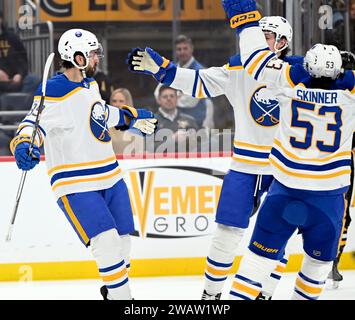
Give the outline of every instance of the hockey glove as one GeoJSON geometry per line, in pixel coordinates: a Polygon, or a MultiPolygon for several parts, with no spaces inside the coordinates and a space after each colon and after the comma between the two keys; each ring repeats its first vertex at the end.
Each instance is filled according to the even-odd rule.
{"type": "Polygon", "coordinates": [[[128,65],[131,72],[153,75],[157,81],[162,82],[164,79],[168,71],[176,72],[176,66],[169,60],[163,57],[156,52],[148,47],[144,49],[138,48],[133,49],[129,54],[126,62],[128,65]]]}
{"type": "Polygon", "coordinates": [[[342,62],[343,60],[342,68],[346,70],[354,70],[355,68],[355,56],[353,53],[346,51],[341,51],[340,54],[341,52],[342,62]]]}
{"type": "Polygon", "coordinates": [[[245,28],[255,26],[259,26],[259,20],[261,19],[261,15],[257,9],[257,5],[255,0],[222,0],[222,4],[225,12],[230,20],[230,24],[231,28],[236,30],[238,34],[245,28]]]}
{"type": "Polygon", "coordinates": [[[33,145],[33,149],[30,155],[30,137],[16,136],[11,143],[11,150],[15,157],[18,168],[25,171],[28,171],[34,168],[40,161],[40,150],[37,145],[33,145]]]}
{"type": "Polygon", "coordinates": [[[119,124],[115,129],[121,130],[136,129],[140,131],[144,135],[150,135],[154,133],[156,129],[157,120],[152,112],[144,109],[136,109],[133,107],[127,106],[123,106],[121,110],[123,117],[126,116],[130,119],[129,125],[123,124],[125,125],[119,124]]]}

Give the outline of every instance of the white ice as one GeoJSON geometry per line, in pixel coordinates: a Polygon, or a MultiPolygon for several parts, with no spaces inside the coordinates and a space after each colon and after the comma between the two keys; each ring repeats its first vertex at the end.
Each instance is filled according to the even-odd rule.
{"type": "MultiPolygon", "coordinates": [[[[102,300],[99,289],[102,285],[101,280],[82,280],[78,281],[46,281],[24,282],[0,282],[0,300],[102,300]]],[[[130,279],[133,296],[137,300],[199,300],[203,289],[203,282],[204,280],[202,276],[191,276],[187,277],[165,277],[143,278],[134,278],[130,279]]],[[[338,289],[334,290],[326,289],[321,298],[323,300],[355,300],[355,271],[341,271],[345,279],[340,284],[338,289]]],[[[274,296],[274,300],[287,300],[291,297],[294,283],[296,277],[296,273],[286,273],[280,283],[274,296]]],[[[230,275],[224,289],[222,299],[227,299],[229,288],[233,279],[230,275]]],[[[330,283],[326,285],[329,287],[330,283]]]]}

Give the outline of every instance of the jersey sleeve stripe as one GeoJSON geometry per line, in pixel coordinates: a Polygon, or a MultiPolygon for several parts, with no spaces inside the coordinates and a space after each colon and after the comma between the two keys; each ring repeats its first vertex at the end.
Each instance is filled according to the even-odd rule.
{"type": "Polygon", "coordinates": [[[276,55],[272,52],[264,61],[261,65],[256,73],[254,78],[257,80],[258,80],[260,74],[263,70],[267,63],[272,59],[276,57],[276,55]]]}
{"type": "Polygon", "coordinates": [[[264,52],[256,59],[255,60],[248,70],[248,72],[250,75],[253,74],[254,71],[256,67],[257,67],[261,60],[265,58],[266,55],[267,57],[268,52],[264,52]]]}
{"type": "Polygon", "coordinates": [[[202,81],[200,81],[199,86],[198,95],[197,93],[197,98],[204,98],[205,96],[203,90],[203,86],[202,81]]]}
{"type": "MultiPolygon", "coordinates": [[[[351,92],[351,94],[355,94],[355,84],[354,82],[354,87],[351,92]]],[[[355,71],[353,71],[354,79],[355,77],[355,71]]]]}
{"type": "Polygon", "coordinates": [[[269,52],[265,52],[263,53],[256,59],[248,70],[247,70],[250,75],[252,75],[254,71],[260,62],[261,61],[266,57],[264,56],[267,56],[269,52]]]}
{"type": "Polygon", "coordinates": [[[197,87],[199,76],[199,72],[198,69],[195,73],[195,78],[193,87],[192,96],[195,97],[196,97],[196,93],[197,87]]]}
{"type": "Polygon", "coordinates": [[[226,69],[233,71],[234,70],[242,70],[245,68],[242,66],[230,66],[230,64],[227,64],[226,67],[226,69]]]}
{"type": "MultiPolygon", "coordinates": [[[[24,123],[29,123],[33,125],[34,127],[35,123],[36,122],[27,119],[21,122],[24,123]]],[[[44,129],[39,124],[38,127],[42,134],[46,137],[46,133],[44,129]]]]}
{"type": "Polygon", "coordinates": [[[296,86],[292,80],[291,76],[290,72],[291,74],[291,67],[292,66],[288,65],[286,67],[286,78],[288,82],[292,89],[293,88],[296,86]]]}
{"type": "Polygon", "coordinates": [[[250,62],[260,53],[264,51],[269,51],[269,48],[263,48],[265,49],[261,49],[256,51],[252,54],[251,55],[244,64],[244,68],[247,68],[250,62]]]}
{"type": "MultiPolygon", "coordinates": [[[[23,134],[21,133],[24,129],[26,132],[26,134],[30,134],[32,136],[34,128],[34,125],[23,124],[25,123],[23,122],[30,122],[31,124],[31,121],[25,120],[27,121],[23,121],[21,125],[19,127],[17,131],[16,136],[23,134]],[[29,128],[29,130],[25,130],[28,128],[29,128]]],[[[44,140],[42,132],[38,129],[36,133],[36,135],[38,138],[37,140],[39,148],[43,144],[44,140]]]]}
{"type": "MultiPolygon", "coordinates": [[[[45,97],[45,101],[62,101],[68,98],[84,88],[80,87],[78,87],[65,95],[61,97],[53,97],[47,96],[45,97]]],[[[34,99],[41,99],[41,96],[35,96],[34,99]]]]}
{"type": "Polygon", "coordinates": [[[207,97],[211,98],[211,96],[202,78],[200,78],[201,83],[202,83],[205,94],[206,96],[207,94],[207,97]]]}

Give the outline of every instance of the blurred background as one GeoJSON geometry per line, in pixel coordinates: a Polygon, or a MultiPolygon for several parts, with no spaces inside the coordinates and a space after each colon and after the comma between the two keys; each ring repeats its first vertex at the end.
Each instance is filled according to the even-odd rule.
{"type": "MultiPolygon", "coordinates": [[[[103,99],[120,108],[120,103],[133,103],[136,107],[152,109],[155,113],[159,108],[157,84],[154,79],[129,73],[125,61],[127,55],[132,48],[149,46],[181,66],[194,69],[222,66],[228,62],[230,56],[239,52],[235,33],[231,30],[219,0],[11,0],[0,0],[0,156],[10,155],[8,144],[12,137],[18,124],[31,107],[33,94],[41,79],[45,61],[49,53],[56,50],[58,41],[62,33],[71,28],[83,28],[95,33],[104,47],[105,56],[95,77],[99,84],[103,99]]],[[[314,44],[319,42],[336,45],[341,50],[355,51],[355,0],[261,0],[257,2],[263,15],[280,15],[286,17],[294,28],[294,36],[291,48],[292,54],[303,55],[314,44]]],[[[218,129],[220,133],[227,128],[232,141],[234,126],[233,112],[227,100],[223,97],[202,101],[189,100],[177,93],[176,108],[188,116],[188,129],[218,129]]],[[[119,154],[125,151],[119,146],[130,137],[116,137],[115,150],[119,154]]],[[[58,55],[56,62],[52,69],[52,75],[59,70],[58,55]]]]}

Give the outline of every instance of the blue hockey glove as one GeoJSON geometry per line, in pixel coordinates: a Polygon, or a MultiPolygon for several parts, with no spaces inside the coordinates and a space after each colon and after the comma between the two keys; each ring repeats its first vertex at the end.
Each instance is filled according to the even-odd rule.
{"type": "Polygon", "coordinates": [[[257,5],[255,0],[222,0],[222,4],[225,12],[230,20],[230,24],[232,29],[236,29],[237,33],[240,33],[244,28],[255,26],[259,26],[258,22],[261,18],[261,14],[257,10],[257,5]]]}
{"type": "Polygon", "coordinates": [[[126,62],[128,65],[131,72],[153,75],[157,81],[162,82],[164,79],[168,71],[176,72],[176,66],[169,60],[163,57],[151,48],[148,47],[144,49],[138,48],[133,49],[129,54],[126,62]]]}
{"type": "Polygon", "coordinates": [[[144,135],[150,135],[154,133],[157,127],[157,120],[152,112],[148,110],[142,109],[136,109],[133,107],[127,106],[123,106],[121,109],[122,114],[120,122],[116,129],[121,130],[136,129],[140,131],[144,135]],[[127,116],[130,120],[129,126],[124,123],[124,116],[127,116]]]}
{"type": "Polygon", "coordinates": [[[17,136],[13,140],[11,149],[15,157],[16,161],[16,163],[19,169],[26,171],[32,170],[40,161],[40,150],[38,146],[34,144],[31,154],[30,153],[30,143],[27,141],[22,141],[21,137],[17,136]]]}

